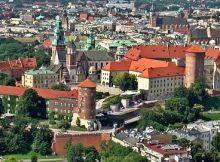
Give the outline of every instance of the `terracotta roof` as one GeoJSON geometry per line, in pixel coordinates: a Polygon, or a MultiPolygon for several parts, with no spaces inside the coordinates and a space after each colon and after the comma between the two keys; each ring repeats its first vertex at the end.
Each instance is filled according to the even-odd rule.
{"type": "Polygon", "coordinates": [[[44,41],[43,46],[45,48],[49,48],[53,45],[52,44],[50,39],[48,39],[44,41]]]}
{"type": "Polygon", "coordinates": [[[96,83],[95,83],[89,79],[84,80],[86,81],[81,82],[78,86],[78,87],[87,88],[95,88],[96,87],[96,83]]]}
{"type": "Polygon", "coordinates": [[[151,59],[142,58],[137,61],[133,61],[131,62],[129,70],[132,71],[140,72],[141,73],[147,69],[150,68],[164,67],[168,66],[169,63],[165,61],[162,61],[151,59]]]}
{"type": "Polygon", "coordinates": [[[186,50],[186,52],[193,53],[203,53],[206,51],[198,45],[192,45],[191,47],[186,50]]]}
{"type": "Polygon", "coordinates": [[[161,145],[148,145],[147,147],[150,149],[163,155],[170,155],[183,154],[187,154],[188,152],[189,151],[183,150],[177,150],[171,149],[165,150],[161,148],[161,145]]]}
{"type": "Polygon", "coordinates": [[[184,28],[178,28],[174,31],[182,34],[188,34],[189,33],[189,29],[186,27],[184,28]]]}
{"type": "Polygon", "coordinates": [[[88,14],[84,13],[80,13],[79,19],[82,20],[87,20],[88,18],[88,14]]]}
{"type": "Polygon", "coordinates": [[[37,66],[36,58],[35,57],[33,58],[19,58],[19,59],[21,63],[23,68],[36,68],[37,66]]]}
{"type": "MultiPolygon", "coordinates": [[[[78,98],[78,92],[77,90],[65,91],[60,91],[47,89],[37,88],[32,88],[37,91],[38,95],[46,99],[58,99],[60,97],[77,98],[78,98]]],[[[23,94],[27,89],[27,88],[11,86],[0,86],[0,94],[3,95],[8,95],[19,96],[23,95],[23,94]]]]}
{"type": "Polygon", "coordinates": [[[125,55],[125,58],[132,60],[137,60],[141,58],[159,59],[174,58],[185,58],[185,50],[190,47],[188,46],[177,46],[155,45],[146,45],[148,46],[142,45],[138,45],[140,46],[135,46],[128,51],[125,55]]]}
{"type": "Polygon", "coordinates": [[[220,50],[214,49],[212,48],[208,48],[206,51],[206,56],[204,56],[208,59],[212,59],[217,60],[220,56],[220,50]]]}
{"type": "Polygon", "coordinates": [[[3,61],[1,62],[0,63],[0,71],[9,70],[10,70],[10,65],[8,61],[3,61]]]}
{"type": "Polygon", "coordinates": [[[178,66],[172,65],[170,64],[169,66],[165,67],[149,68],[144,71],[140,76],[139,74],[139,77],[146,78],[158,78],[162,77],[179,76],[184,76],[185,72],[185,68],[181,67],[176,67],[178,66]]]}
{"type": "Polygon", "coordinates": [[[122,60],[118,62],[111,62],[104,66],[103,69],[103,70],[110,71],[128,71],[130,67],[131,61],[127,60],[122,60]]]}

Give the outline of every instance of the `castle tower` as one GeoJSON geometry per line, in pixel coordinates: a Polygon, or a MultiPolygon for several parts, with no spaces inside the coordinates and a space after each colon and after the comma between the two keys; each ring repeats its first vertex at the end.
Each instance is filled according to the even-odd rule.
{"type": "Polygon", "coordinates": [[[66,61],[66,49],[65,40],[64,31],[62,25],[62,21],[61,21],[59,16],[56,16],[56,21],[54,29],[54,33],[51,42],[52,40],[52,49],[51,64],[57,65],[61,63],[65,63],[66,61]]]}
{"type": "Polygon", "coordinates": [[[201,47],[197,45],[194,45],[185,51],[186,53],[185,73],[185,83],[186,87],[190,87],[191,85],[191,84],[195,83],[195,82],[198,78],[203,76],[204,74],[204,66],[205,50],[201,48],[201,47]]]}
{"type": "MultiPolygon", "coordinates": [[[[81,82],[78,86],[78,106],[79,110],[78,117],[80,118],[80,122],[82,126],[83,125],[89,130],[93,130],[94,124],[94,122],[96,118],[96,84],[89,79],[84,80],[86,81],[81,82]]],[[[73,121],[72,123],[73,125],[75,120],[76,122],[76,114],[73,114],[73,121]]]]}

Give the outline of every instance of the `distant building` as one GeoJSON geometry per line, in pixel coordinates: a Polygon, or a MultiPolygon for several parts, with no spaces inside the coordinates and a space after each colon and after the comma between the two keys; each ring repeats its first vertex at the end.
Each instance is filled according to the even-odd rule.
{"type": "Polygon", "coordinates": [[[58,83],[58,74],[55,73],[55,72],[48,70],[44,67],[39,68],[41,69],[35,70],[31,70],[25,71],[24,75],[22,77],[22,85],[23,87],[32,88],[50,88],[54,85],[58,83]]]}
{"type": "Polygon", "coordinates": [[[134,1],[130,0],[108,0],[108,4],[107,2],[106,7],[111,8],[116,7],[114,8],[124,9],[128,9],[133,10],[135,7],[134,1]]]}
{"type": "Polygon", "coordinates": [[[187,127],[181,130],[173,130],[168,132],[174,135],[179,139],[184,138],[190,141],[196,140],[201,140],[202,144],[204,149],[207,150],[211,149],[212,145],[211,144],[213,137],[218,133],[216,132],[220,132],[220,121],[208,121],[208,122],[201,120],[199,120],[194,123],[190,124],[187,125],[187,127]]]}
{"type": "Polygon", "coordinates": [[[115,134],[112,138],[113,141],[118,143],[126,147],[130,147],[133,150],[139,153],[143,156],[147,158],[150,162],[166,162],[164,161],[170,162],[174,161],[179,162],[190,162],[192,158],[190,154],[190,151],[188,151],[175,144],[172,144],[172,135],[170,134],[162,134],[156,131],[151,128],[146,128],[146,130],[140,131],[136,129],[130,130],[126,130],[115,134]]]}
{"type": "Polygon", "coordinates": [[[21,80],[21,77],[26,70],[35,69],[37,68],[37,63],[35,58],[19,58],[16,60],[0,61],[0,72],[3,73],[7,74],[13,78],[20,80],[21,80]]]}
{"type": "Polygon", "coordinates": [[[188,27],[188,24],[186,19],[181,17],[174,17],[168,16],[164,17],[158,16],[159,15],[155,12],[151,12],[150,15],[150,26],[153,27],[159,27],[164,30],[170,30],[174,31],[179,28],[184,28],[188,27]]]}

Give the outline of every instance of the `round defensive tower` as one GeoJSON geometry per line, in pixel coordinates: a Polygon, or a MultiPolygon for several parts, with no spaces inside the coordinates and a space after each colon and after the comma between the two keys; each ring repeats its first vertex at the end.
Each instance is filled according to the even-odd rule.
{"type": "Polygon", "coordinates": [[[190,87],[191,85],[191,84],[195,83],[195,82],[198,78],[203,76],[204,74],[204,66],[205,50],[199,46],[197,45],[193,45],[185,51],[186,53],[185,73],[185,83],[186,87],[190,87]]]}
{"type": "Polygon", "coordinates": [[[89,79],[84,80],[86,81],[81,82],[78,86],[78,107],[79,111],[78,116],[80,119],[80,123],[81,125],[85,125],[86,128],[90,130],[93,128],[95,119],[96,119],[96,84],[92,81],[89,79]]]}

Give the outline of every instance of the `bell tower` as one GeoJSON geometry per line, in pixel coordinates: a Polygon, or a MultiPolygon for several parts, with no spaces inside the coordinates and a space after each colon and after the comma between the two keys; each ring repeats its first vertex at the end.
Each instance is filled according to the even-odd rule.
{"type": "Polygon", "coordinates": [[[65,40],[64,31],[62,25],[62,21],[61,21],[59,16],[56,16],[56,20],[55,25],[53,32],[53,36],[51,42],[52,40],[52,51],[51,64],[57,65],[61,63],[65,63],[66,59],[66,49],[65,40]]]}

